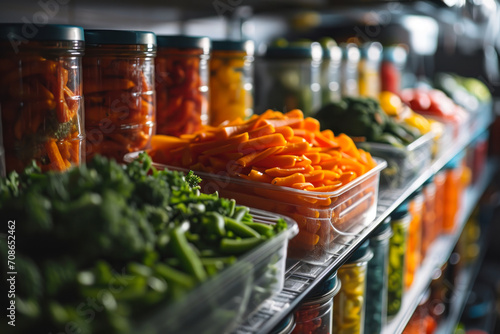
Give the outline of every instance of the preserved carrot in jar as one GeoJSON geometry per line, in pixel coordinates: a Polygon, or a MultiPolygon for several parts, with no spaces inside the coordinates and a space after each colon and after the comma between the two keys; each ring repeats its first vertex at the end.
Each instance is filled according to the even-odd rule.
{"type": "Polygon", "coordinates": [[[86,154],[88,161],[97,153],[121,162],[126,153],[142,150],[148,147],[152,136],[155,124],[155,104],[154,59],[156,52],[156,36],[151,32],[108,30],[85,30],[86,52],[83,61],[83,89],[85,96],[85,124],[87,135],[87,146],[86,154]]]}
{"type": "Polygon", "coordinates": [[[406,257],[405,288],[409,289],[413,282],[414,276],[420,265],[421,261],[422,231],[422,220],[424,201],[421,188],[409,197],[411,198],[408,208],[411,217],[411,221],[409,226],[409,230],[406,257]]]}
{"type": "Polygon", "coordinates": [[[0,100],[2,120],[2,137],[5,153],[6,172],[23,170],[33,159],[42,171],[54,170],[63,171],[73,165],[79,165],[83,159],[84,139],[82,93],[80,70],[84,46],[83,28],[74,26],[50,25],[39,27],[32,37],[26,36],[23,24],[0,24],[0,100]]]}
{"type": "Polygon", "coordinates": [[[253,82],[252,78],[253,72],[253,63],[254,45],[252,41],[236,42],[238,41],[213,41],[212,58],[210,62],[210,124],[216,126],[226,121],[230,121],[249,118],[253,113],[253,82]]]}
{"type": "Polygon", "coordinates": [[[208,109],[208,62],[210,54],[211,42],[207,37],[179,36],[157,36],[158,50],[155,62],[155,72],[157,107],[157,133],[166,135],[179,136],[183,134],[190,134],[201,129],[201,125],[207,125],[209,120],[208,109]]]}
{"type": "Polygon", "coordinates": [[[436,238],[438,231],[436,221],[436,186],[434,182],[434,177],[431,177],[424,183],[423,188],[424,203],[422,219],[422,239],[421,258],[423,259],[425,256],[429,247],[436,238]]]}
{"type": "Polygon", "coordinates": [[[435,206],[435,216],[436,238],[443,232],[444,214],[444,202],[445,194],[444,189],[445,191],[444,185],[446,177],[445,171],[442,170],[435,174],[434,183],[436,187],[435,206]]]}

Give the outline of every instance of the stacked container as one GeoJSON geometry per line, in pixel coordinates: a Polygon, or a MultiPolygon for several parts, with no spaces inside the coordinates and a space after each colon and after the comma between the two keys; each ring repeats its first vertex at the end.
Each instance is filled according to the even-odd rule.
{"type": "Polygon", "coordinates": [[[126,153],[143,150],[148,147],[155,128],[155,105],[154,58],[156,54],[156,37],[152,32],[108,30],[85,30],[86,47],[85,56],[83,60],[83,89],[85,96],[85,124],[87,135],[87,159],[91,159],[94,155],[98,154],[121,161],[126,153]]]}
{"type": "Polygon", "coordinates": [[[422,188],[420,188],[409,197],[409,212],[411,216],[411,222],[409,226],[408,242],[406,256],[405,284],[405,288],[409,289],[413,282],[415,274],[420,266],[421,260],[422,236],[422,220],[424,200],[422,193],[422,188]]]}
{"type": "Polygon", "coordinates": [[[367,275],[368,263],[373,256],[373,254],[369,247],[369,243],[364,241],[351,256],[347,262],[338,270],[338,277],[341,282],[341,289],[334,299],[333,320],[333,334],[360,334],[364,333],[365,301],[365,294],[367,275]]]}
{"type": "Polygon", "coordinates": [[[244,119],[250,117],[253,113],[253,75],[254,45],[252,41],[213,41],[212,46],[213,46],[212,57],[210,63],[210,124],[216,126],[226,121],[232,121],[239,118],[244,119]]]}
{"type": "Polygon", "coordinates": [[[84,38],[83,29],[75,26],[53,25],[38,26],[36,33],[28,36],[25,33],[25,24],[0,24],[0,95],[2,135],[5,154],[6,171],[21,171],[34,159],[37,165],[44,171],[52,170],[63,171],[71,166],[80,164],[84,157],[84,138],[81,69],[81,62],[84,49],[84,38]]]}
{"type": "Polygon", "coordinates": [[[211,41],[206,37],[174,36],[158,36],[158,52],[155,63],[155,74],[157,105],[157,134],[177,136],[184,134],[189,134],[200,129],[202,125],[208,124],[208,74],[208,62],[210,55],[211,41]]]}

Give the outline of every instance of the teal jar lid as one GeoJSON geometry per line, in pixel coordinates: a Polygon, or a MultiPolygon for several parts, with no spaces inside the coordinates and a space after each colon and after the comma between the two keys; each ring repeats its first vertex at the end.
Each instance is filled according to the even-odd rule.
{"type": "Polygon", "coordinates": [[[327,278],[315,286],[310,293],[306,297],[305,303],[314,303],[327,297],[333,296],[340,288],[340,282],[337,277],[337,273],[335,272],[327,278]]]}
{"type": "Polygon", "coordinates": [[[392,220],[397,220],[402,219],[409,214],[408,207],[408,200],[405,200],[402,204],[395,209],[390,215],[392,220]]]}
{"type": "Polygon", "coordinates": [[[26,40],[30,41],[84,41],[84,31],[82,27],[69,25],[47,24],[48,25],[38,26],[21,23],[2,23],[0,26],[0,40],[9,40],[22,41],[26,40]]]}
{"type": "Polygon", "coordinates": [[[351,255],[349,259],[348,259],[346,263],[348,264],[350,263],[354,263],[364,259],[369,260],[369,257],[370,259],[372,254],[369,245],[369,241],[367,240],[358,246],[358,247],[351,255]]]}
{"type": "Polygon", "coordinates": [[[391,219],[392,218],[388,217],[381,223],[380,223],[378,227],[371,233],[370,238],[374,238],[385,235],[386,234],[390,234],[391,230],[391,226],[390,223],[391,219]]]}
{"type": "Polygon", "coordinates": [[[254,48],[255,50],[254,42],[250,40],[241,41],[225,40],[212,40],[212,49],[219,51],[243,51],[247,53],[247,55],[252,56],[254,55],[254,48]]]}
{"type": "Polygon", "coordinates": [[[276,59],[304,59],[321,60],[323,56],[323,49],[319,43],[315,42],[310,42],[312,43],[289,44],[285,46],[274,46],[272,45],[268,47],[264,56],[265,58],[276,59]]]}
{"type": "Polygon", "coordinates": [[[211,42],[208,37],[196,36],[172,35],[161,35],[157,37],[157,43],[158,47],[166,48],[189,49],[201,49],[204,54],[209,54],[211,47],[211,42]]]}
{"type": "Polygon", "coordinates": [[[87,30],[87,28],[84,32],[85,36],[86,45],[99,44],[124,45],[151,45],[156,46],[157,42],[156,40],[156,36],[153,32],[143,31],[119,30],[87,30]]]}
{"type": "Polygon", "coordinates": [[[295,327],[295,320],[293,314],[290,314],[290,315],[286,317],[275,327],[271,330],[270,334],[288,334],[292,332],[295,327]]]}

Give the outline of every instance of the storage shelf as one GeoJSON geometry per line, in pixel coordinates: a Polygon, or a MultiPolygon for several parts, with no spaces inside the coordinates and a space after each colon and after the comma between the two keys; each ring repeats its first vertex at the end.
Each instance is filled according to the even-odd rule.
{"type": "MultiPolygon", "coordinates": [[[[256,313],[244,321],[233,333],[238,334],[267,334],[282,320],[293,311],[314,287],[345,263],[350,256],[362,242],[366,240],[373,230],[391,214],[395,209],[430,177],[444,167],[445,164],[461,151],[483,132],[488,128],[492,121],[492,116],[482,119],[472,127],[470,134],[464,134],[446,151],[442,155],[432,162],[430,166],[419,175],[407,182],[406,186],[396,189],[379,191],[377,214],[374,222],[360,232],[359,236],[346,245],[339,251],[339,255],[332,258],[322,265],[314,265],[301,261],[287,261],[284,289],[275,297],[265,302],[256,313]]],[[[402,326],[402,331],[421,298],[421,294],[430,282],[430,278],[423,277],[420,280],[417,276],[414,282],[427,281],[422,287],[415,285],[413,298],[406,298],[403,305],[404,315],[400,320],[395,319],[391,324],[398,327],[402,326]]],[[[446,257],[433,260],[427,259],[420,271],[428,274],[432,271],[423,271],[426,267],[435,268],[435,263],[443,264],[449,256],[458,236],[454,238],[447,237],[439,239],[430,251],[443,255],[450,249],[446,257]]],[[[383,333],[399,333],[396,331],[386,331],[383,333]]]]}
{"type": "MultiPolygon", "coordinates": [[[[498,167],[498,163],[495,159],[487,162],[487,164],[478,183],[467,190],[463,199],[464,206],[459,214],[455,231],[452,234],[440,236],[431,246],[428,251],[428,254],[416,274],[414,279],[414,283],[411,287],[405,294],[403,298],[401,309],[398,313],[387,325],[383,330],[383,334],[397,334],[402,332],[424,295],[431,282],[435,272],[447,261],[453,250],[459,238],[466,223],[477,203],[492,179],[498,167]]],[[[451,333],[452,331],[448,330],[442,333],[451,333]]],[[[461,314],[461,309],[456,311],[461,314]]],[[[466,275],[472,276],[472,272],[466,275]]],[[[468,280],[472,279],[469,276],[468,280]]]]}

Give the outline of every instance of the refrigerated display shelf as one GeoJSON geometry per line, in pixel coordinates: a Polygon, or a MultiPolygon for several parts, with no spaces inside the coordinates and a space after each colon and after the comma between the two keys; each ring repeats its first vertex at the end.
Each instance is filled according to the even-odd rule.
{"type": "MultiPolygon", "coordinates": [[[[445,166],[449,161],[489,127],[492,121],[492,116],[490,115],[480,120],[480,124],[475,125],[475,131],[471,134],[464,133],[453,145],[440,156],[432,162],[430,166],[419,175],[410,180],[402,188],[380,190],[378,200],[377,215],[373,223],[361,231],[355,239],[345,245],[338,251],[339,256],[334,256],[323,265],[315,265],[300,261],[287,260],[284,289],[274,298],[266,301],[259,310],[248,318],[242,321],[241,325],[232,333],[237,334],[267,334],[282,320],[293,311],[314,287],[338,269],[350,256],[363,241],[367,239],[373,230],[384,220],[408,197],[421,186],[429,178],[445,166]]],[[[413,310],[399,320],[393,320],[393,326],[403,323],[403,329],[420,300],[421,295],[414,294],[415,301],[406,298],[407,308],[413,310]]],[[[444,242],[442,246],[438,241],[431,252],[447,250],[439,247],[453,247],[444,242]]],[[[415,287],[415,292],[420,292],[422,288],[415,287]]],[[[395,331],[386,331],[383,333],[398,333],[395,331]]],[[[417,277],[414,281],[420,281],[417,277]]],[[[433,260],[429,265],[434,264],[433,260]]]]}
{"type": "MultiPolygon", "coordinates": [[[[397,334],[402,333],[408,322],[424,295],[431,282],[435,272],[447,261],[453,250],[462,232],[464,226],[481,196],[484,192],[492,179],[499,165],[497,160],[489,160],[477,184],[467,190],[464,197],[462,209],[457,219],[457,224],[455,230],[452,234],[441,236],[432,244],[428,252],[428,256],[424,260],[414,279],[414,283],[408,291],[404,295],[401,308],[397,315],[392,319],[388,323],[384,329],[382,334],[397,334]]],[[[450,329],[442,333],[453,333],[450,329]]],[[[467,274],[472,276],[472,273],[467,274]]],[[[462,312],[458,309],[457,312],[462,312]]]]}

